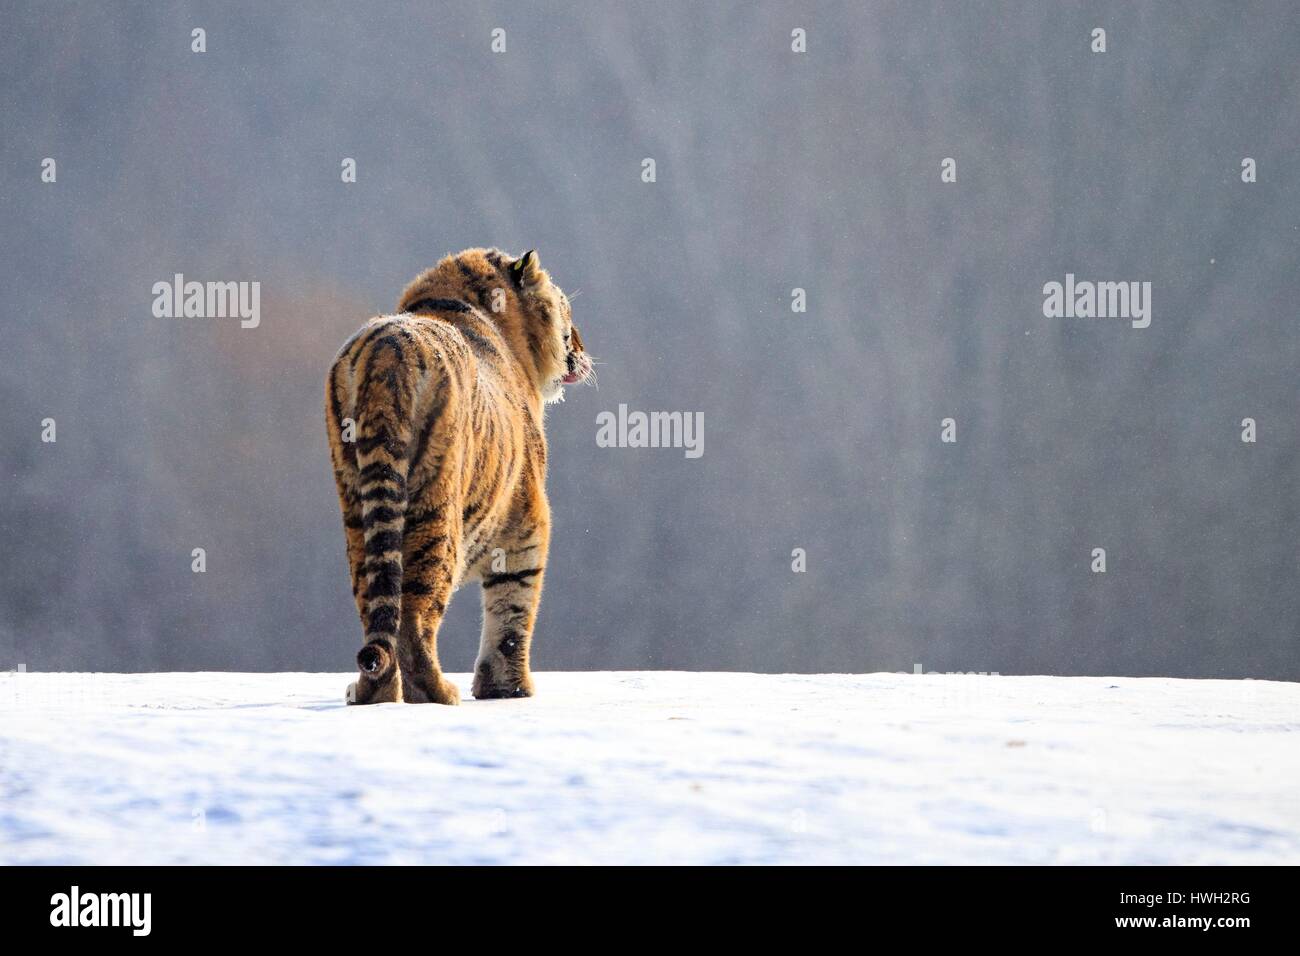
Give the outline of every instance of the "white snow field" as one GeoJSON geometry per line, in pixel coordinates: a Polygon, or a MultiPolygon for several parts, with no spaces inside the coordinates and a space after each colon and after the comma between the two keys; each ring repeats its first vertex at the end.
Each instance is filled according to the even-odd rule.
{"type": "MultiPolygon", "coordinates": [[[[1300,684],[1259,681],[878,674],[781,676],[728,673],[538,673],[536,698],[440,705],[343,706],[348,674],[0,674],[0,862],[12,864],[284,863],[743,864],[792,863],[1161,864],[1300,863],[1300,684]]],[[[454,675],[467,698],[468,677],[454,675]]]]}

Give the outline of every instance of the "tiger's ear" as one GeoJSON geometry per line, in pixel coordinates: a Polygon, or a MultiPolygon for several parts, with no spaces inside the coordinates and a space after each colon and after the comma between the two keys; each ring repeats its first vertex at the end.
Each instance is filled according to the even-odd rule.
{"type": "Polygon", "coordinates": [[[541,283],[544,277],[536,250],[530,250],[509,266],[510,275],[515,282],[522,286],[535,286],[541,283]]]}

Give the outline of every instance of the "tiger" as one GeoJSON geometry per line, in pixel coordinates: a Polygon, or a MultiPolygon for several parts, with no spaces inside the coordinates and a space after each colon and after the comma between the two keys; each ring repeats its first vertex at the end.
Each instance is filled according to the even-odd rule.
{"type": "Polygon", "coordinates": [[[482,625],[471,690],[476,699],[531,697],[535,691],[529,662],[550,539],[550,512],[545,486],[547,447],[543,425],[546,406],[563,399],[565,387],[592,381],[594,365],[573,322],[570,299],[542,267],[535,249],[515,259],[496,248],[473,248],[445,257],[405,286],[395,314],[375,317],[343,344],[327,374],[326,415],[331,457],[343,519],[353,592],[365,640],[356,658],[358,677],[344,695],[353,704],[393,702],[459,704],[459,689],[443,674],[436,651],[439,627],[452,594],[466,582],[479,581],[482,595],[482,625]]]}

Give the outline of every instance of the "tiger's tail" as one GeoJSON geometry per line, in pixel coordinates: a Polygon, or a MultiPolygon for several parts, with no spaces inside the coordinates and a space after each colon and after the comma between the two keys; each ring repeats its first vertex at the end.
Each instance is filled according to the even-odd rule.
{"type": "Polygon", "coordinates": [[[358,493],[364,538],[363,589],[366,610],[364,623],[365,642],[356,659],[361,673],[377,682],[396,675],[398,638],[402,613],[403,547],[408,499],[408,450],[410,438],[409,413],[415,383],[403,360],[401,335],[393,333],[377,336],[368,346],[357,396],[357,461],[359,469],[358,493]]]}

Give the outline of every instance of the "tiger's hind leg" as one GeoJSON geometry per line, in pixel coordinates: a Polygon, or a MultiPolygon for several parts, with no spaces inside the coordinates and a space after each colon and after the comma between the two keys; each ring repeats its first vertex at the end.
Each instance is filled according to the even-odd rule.
{"type": "MultiPolygon", "coordinates": [[[[356,511],[360,511],[361,565],[358,573],[354,560],[354,588],[362,589],[358,598],[365,640],[356,657],[359,677],[349,690],[349,703],[399,702],[404,699],[400,657],[401,597],[409,462],[407,452],[413,437],[410,410],[422,379],[405,361],[404,344],[410,343],[396,320],[373,323],[350,356],[340,355],[331,374],[332,386],[342,378],[355,393],[353,401],[331,402],[330,414],[350,408],[355,422],[355,443],[341,451],[344,459],[356,465],[355,495],[345,501],[345,523],[351,536],[356,529],[356,511]]],[[[337,422],[331,419],[331,446],[343,441],[334,434],[337,422]]],[[[356,548],[350,536],[350,551],[356,548]]]]}
{"type": "Polygon", "coordinates": [[[457,535],[444,516],[455,509],[441,506],[423,515],[417,514],[408,529],[402,593],[402,618],[398,648],[399,667],[402,674],[404,698],[409,703],[428,702],[455,706],[460,702],[459,690],[442,672],[437,653],[438,631],[455,586],[457,555],[457,535]]]}

